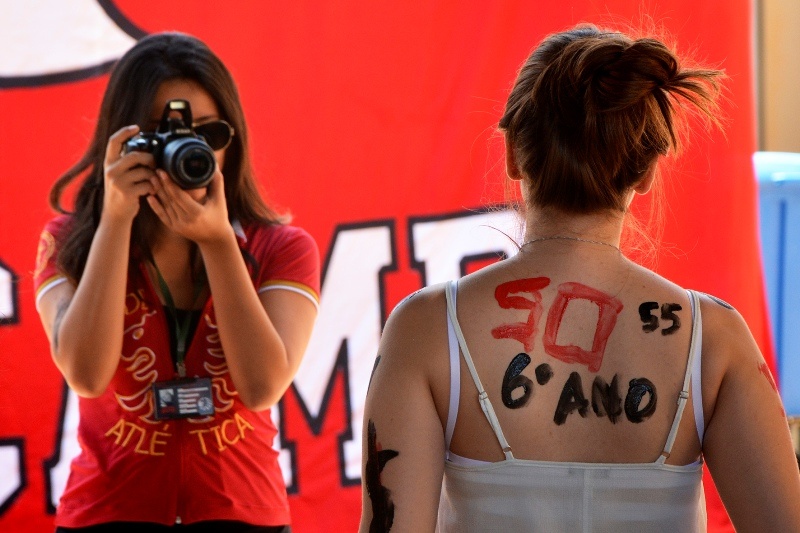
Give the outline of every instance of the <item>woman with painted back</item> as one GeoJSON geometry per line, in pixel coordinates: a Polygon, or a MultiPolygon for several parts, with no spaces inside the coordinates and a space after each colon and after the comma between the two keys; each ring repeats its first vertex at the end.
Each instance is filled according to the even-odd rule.
{"type": "Polygon", "coordinates": [[[765,362],[744,320],[731,306],[714,297],[683,288],[630,260],[620,249],[621,234],[632,198],[650,192],[661,159],[679,148],[682,116],[689,110],[714,122],[721,71],[683,67],[677,55],[661,42],[582,25],[547,37],[532,53],[520,70],[499,125],[505,137],[507,177],[519,182],[525,205],[525,237],[516,255],[450,283],[428,287],[412,295],[395,309],[385,327],[368,395],[364,421],[362,531],[549,531],[705,531],[706,525],[701,466],[707,464],[735,526],[741,531],[800,531],[800,479],[781,402],[765,362]]]}

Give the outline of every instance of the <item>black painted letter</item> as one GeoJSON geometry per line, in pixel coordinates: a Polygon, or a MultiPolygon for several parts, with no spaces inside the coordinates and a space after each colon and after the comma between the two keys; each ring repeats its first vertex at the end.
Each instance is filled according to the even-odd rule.
{"type": "Polygon", "coordinates": [[[572,372],[564,386],[558,403],[554,417],[554,422],[558,425],[564,424],[568,415],[576,409],[581,417],[585,418],[587,415],[589,401],[585,399],[582,388],[582,381],[580,375],[576,372],[572,372]]]}
{"type": "Polygon", "coordinates": [[[655,412],[657,401],[657,397],[656,390],[652,382],[645,378],[637,378],[630,381],[627,395],[625,401],[625,413],[628,419],[634,423],[639,423],[650,417],[655,412]],[[640,408],[642,400],[645,394],[649,394],[649,399],[647,404],[642,408],[640,408]]]}
{"type": "Polygon", "coordinates": [[[595,377],[592,387],[592,408],[594,412],[598,417],[607,416],[612,423],[616,423],[618,417],[622,412],[622,401],[619,393],[618,376],[615,374],[610,385],[605,382],[600,376],[595,377]]]}

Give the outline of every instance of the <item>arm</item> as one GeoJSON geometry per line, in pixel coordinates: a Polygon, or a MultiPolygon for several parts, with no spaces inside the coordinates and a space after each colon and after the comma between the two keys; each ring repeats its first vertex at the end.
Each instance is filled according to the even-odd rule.
{"type": "Polygon", "coordinates": [[[296,374],[309,340],[317,313],[316,306],[307,298],[294,292],[278,289],[256,294],[234,235],[231,232],[231,238],[217,244],[205,244],[200,246],[214,300],[214,308],[221,341],[232,379],[241,398],[247,407],[254,411],[266,409],[278,402],[296,374]]]}
{"type": "Polygon", "coordinates": [[[707,413],[713,413],[708,420],[703,447],[704,455],[721,497],[737,531],[800,531],[800,477],[781,400],[765,362],[742,317],[736,312],[704,299],[702,308],[704,328],[703,356],[704,396],[705,400],[707,368],[712,388],[709,401],[704,401],[707,413]],[[717,389],[715,402],[713,398],[713,388],[717,389]]]}
{"type": "Polygon", "coordinates": [[[139,209],[139,197],[153,192],[152,180],[152,155],[140,151],[120,156],[121,144],[139,130],[134,126],[117,131],[110,139],[107,148],[105,165],[104,200],[100,222],[93,239],[82,278],[76,287],[68,283],[59,285],[44,295],[39,306],[40,317],[51,344],[51,351],[55,363],[72,389],[81,396],[94,397],[102,394],[116,371],[122,347],[125,293],[132,222],[139,209]]]}
{"type": "Polygon", "coordinates": [[[431,392],[429,377],[438,363],[447,363],[444,299],[440,289],[438,302],[429,294],[418,294],[393,312],[384,330],[366,401],[362,449],[362,511],[360,531],[424,532],[435,530],[445,457],[444,430],[431,392]],[[435,324],[442,324],[442,331],[432,331],[435,324]]]}
{"type": "Polygon", "coordinates": [[[203,259],[213,300],[218,329],[231,377],[242,401],[250,409],[256,411],[266,409],[277,403],[295,376],[311,334],[317,311],[313,303],[303,296],[290,291],[272,290],[259,295],[254,288],[227,214],[222,176],[218,169],[208,189],[207,198],[202,202],[197,201],[175,184],[159,169],[156,196],[148,198],[150,205],[165,225],[173,231],[197,243],[203,259]]]}

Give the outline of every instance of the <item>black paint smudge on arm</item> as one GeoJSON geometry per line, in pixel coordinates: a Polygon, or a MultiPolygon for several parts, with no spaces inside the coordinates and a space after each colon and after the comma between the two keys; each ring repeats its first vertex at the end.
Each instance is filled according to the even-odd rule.
{"type": "Polygon", "coordinates": [[[380,362],[382,356],[380,354],[376,357],[370,377],[368,385],[368,391],[366,392],[369,392],[374,375],[380,362]]]}
{"type": "Polygon", "coordinates": [[[404,298],[395,306],[393,311],[398,309],[407,302],[413,298],[419,293],[423,290],[422,289],[418,289],[404,298]]]}
{"type": "Polygon", "coordinates": [[[735,310],[735,309],[732,305],[721,299],[715,296],[706,293],[702,293],[708,297],[717,304],[729,310],[735,310]]]}
{"type": "Polygon", "coordinates": [[[392,450],[379,450],[374,422],[370,419],[368,425],[367,460],[365,467],[365,481],[367,492],[372,503],[373,516],[370,525],[370,533],[386,533],[392,528],[394,516],[394,505],[390,497],[390,490],[381,485],[381,473],[388,461],[398,456],[399,452],[392,450]]]}

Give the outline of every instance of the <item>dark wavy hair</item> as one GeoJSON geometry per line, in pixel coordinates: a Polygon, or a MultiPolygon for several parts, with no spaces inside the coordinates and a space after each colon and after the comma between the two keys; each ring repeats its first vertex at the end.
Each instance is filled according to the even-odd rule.
{"type": "MultiPolygon", "coordinates": [[[[83,156],[56,181],[50,192],[50,205],[59,212],[68,213],[60,203],[66,187],[81,174],[85,177],[77,193],[68,231],[59,241],[58,267],[77,282],[82,276],[93,237],[99,224],[104,194],[104,161],[107,142],[112,134],[126,125],[137,124],[143,129],[147,127],[154,99],[161,84],[169,80],[182,79],[195,81],[208,92],[218,107],[221,119],[228,121],[236,132],[226,151],[223,168],[225,194],[229,217],[245,224],[255,222],[278,225],[286,220],[267,205],[259,194],[250,160],[247,128],[238,92],[231,74],[219,58],[199,39],[182,33],[160,33],[144,37],[118,60],[113,70],[101,104],[98,121],[90,144],[83,156]]],[[[131,265],[150,254],[150,237],[159,220],[146,202],[142,200],[140,210],[133,222],[131,242],[131,265]]]]}
{"type": "Polygon", "coordinates": [[[580,25],[575,28],[546,37],[523,64],[509,97],[498,127],[504,132],[518,169],[529,184],[528,204],[543,207],[551,207],[567,213],[591,213],[608,209],[624,211],[626,194],[656,163],[659,156],[680,149],[681,110],[690,108],[718,126],[716,111],[722,71],[698,68],[682,68],[677,54],[661,41],[651,38],[632,39],[621,33],[602,30],[592,25],[580,25]]]}

